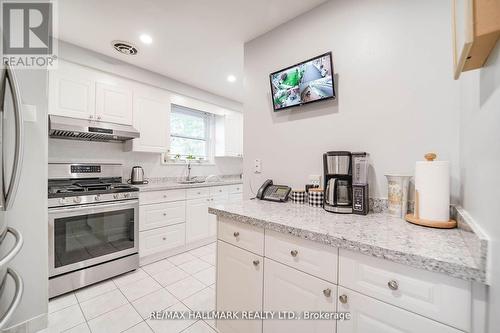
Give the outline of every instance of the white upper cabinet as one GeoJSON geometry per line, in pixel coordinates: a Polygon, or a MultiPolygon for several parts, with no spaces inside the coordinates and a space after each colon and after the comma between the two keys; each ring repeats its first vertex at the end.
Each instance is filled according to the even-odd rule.
{"type": "Polygon", "coordinates": [[[227,111],[224,116],[218,116],[216,120],[216,127],[215,132],[216,140],[216,156],[221,157],[243,157],[243,116],[240,112],[227,111]]]}
{"type": "Polygon", "coordinates": [[[86,119],[93,119],[95,112],[95,82],[92,78],[88,70],[83,67],[60,61],[58,70],[49,71],[49,114],[86,119]]]}
{"type": "Polygon", "coordinates": [[[164,153],[169,149],[170,135],[170,93],[164,90],[142,85],[138,85],[134,90],[133,103],[133,125],[140,133],[140,138],[127,142],[127,150],[156,153],[164,153]]]}
{"type": "Polygon", "coordinates": [[[96,121],[102,121],[128,125],[132,125],[132,82],[95,70],[78,65],[69,63],[64,61],[60,61],[58,70],[50,71],[49,81],[50,91],[49,114],[85,119],[96,121]]]}
{"type": "Polygon", "coordinates": [[[117,83],[110,84],[101,82],[96,82],[96,114],[97,120],[102,121],[120,124],[132,125],[133,116],[132,113],[132,95],[133,97],[132,89],[123,84],[117,83]]]}

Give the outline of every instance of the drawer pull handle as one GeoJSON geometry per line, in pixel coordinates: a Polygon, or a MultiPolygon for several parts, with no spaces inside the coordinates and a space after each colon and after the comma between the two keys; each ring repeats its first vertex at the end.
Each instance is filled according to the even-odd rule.
{"type": "Polygon", "coordinates": [[[167,195],[163,195],[163,198],[167,198],[167,195]]]}
{"type": "Polygon", "coordinates": [[[240,233],[238,232],[234,232],[233,235],[235,237],[239,237],[240,233]]]}
{"type": "Polygon", "coordinates": [[[323,293],[325,297],[331,297],[332,290],[330,288],[326,288],[328,289],[323,290],[323,293]]]}
{"type": "Polygon", "coordinates": [[[347,295],[344,294],[344,295],[339,296],[339,300],[342,304],[346,304],[348,302],[348,298],[347,295]]]}
{"type": "Polygon", "coordinates": [[[197,192],[198,195],[201,195],[201,192],[197,192]]]}
{"type": "Polygon", "coordinates": [[[163,213],[163,216],[167,216],[167,213],[163,213]]]}
{"type": "Polygon", "coordinates": [[[388,282],[388,287],[392,290],[398,290],[399,286],[397,282],[398,281],[392,280],[388,282]]]}
{"type": "Polygon", "coordinates": [[[292,257],[297,257],[298,253],[298,251],[296,250],[292,250],[290,253],[292,257]]]}
{"type": "Polygon", "coordinates": [[[253,263],[254,266],[258,266],[260,263],[260,261],[258,260],[254,260],[253,263]]]}
{"type": "Polygon", "coordinates": [[[166,241],[166,237],[163,237],[162,240],[165,241],[166,241]]]}

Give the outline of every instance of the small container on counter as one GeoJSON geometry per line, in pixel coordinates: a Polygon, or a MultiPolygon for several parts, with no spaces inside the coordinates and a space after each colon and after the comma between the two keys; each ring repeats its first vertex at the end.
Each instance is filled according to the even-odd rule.
{"type": "Polygon", "coordinates": [[[313,188],[308,190],[308,202],[309,206],[314,207],[323,207],[324,199],[324,193],[323,189],[319,188],[313,188]]]}
{"type": "Polygon", "coordinates": [[[290,200],[294,203],[301,204],[305,204],[306,202],[306,191],[304,190],[292,190],[290,196],[290,200]]]}

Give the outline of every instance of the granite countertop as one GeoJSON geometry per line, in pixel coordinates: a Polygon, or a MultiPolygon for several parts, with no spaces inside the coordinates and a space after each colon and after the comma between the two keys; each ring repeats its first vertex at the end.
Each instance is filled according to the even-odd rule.
{"type": "Polygon", "coordinates": [[[164,190],[179,189],[196,188],[218,186],[231,185],[242,184],[242,179],[235,179],[233,180],[225,180],[214,182],[209,182],[190,184],[182,184],[175,182],[154,183],[142,185],[133,185],[139,188],[141,192],[156,191],[164,190]]]}
{"type": "Polygon", "coordinates": [[[417,268],[446,274],[450,276],[465,280],[486,283],[486,273],[484,267],[470,251],[463,238],[461,229],[454,229],[446,230],[423,227],[411,224],[400,218],[392,217],[382,213],[372,213],[366,216],[355,215],[333,214],[320,209],[293,203],[277,203],[254,200],[246,200],[241,202],[218,205],[209,208],[210,213],[240,222],[338,247],[385,259],[417,268]]]}

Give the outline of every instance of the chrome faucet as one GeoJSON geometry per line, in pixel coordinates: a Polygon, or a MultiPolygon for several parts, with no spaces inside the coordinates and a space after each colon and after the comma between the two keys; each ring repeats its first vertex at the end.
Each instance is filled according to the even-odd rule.
{"type": "Polygon", "coordinates": [[[190,177],[191,171],[191,164],[192,163],[188,162],[187,167],[188,171],[186,180],[189,181],[191,181],[191,175],[190,177]]]}

